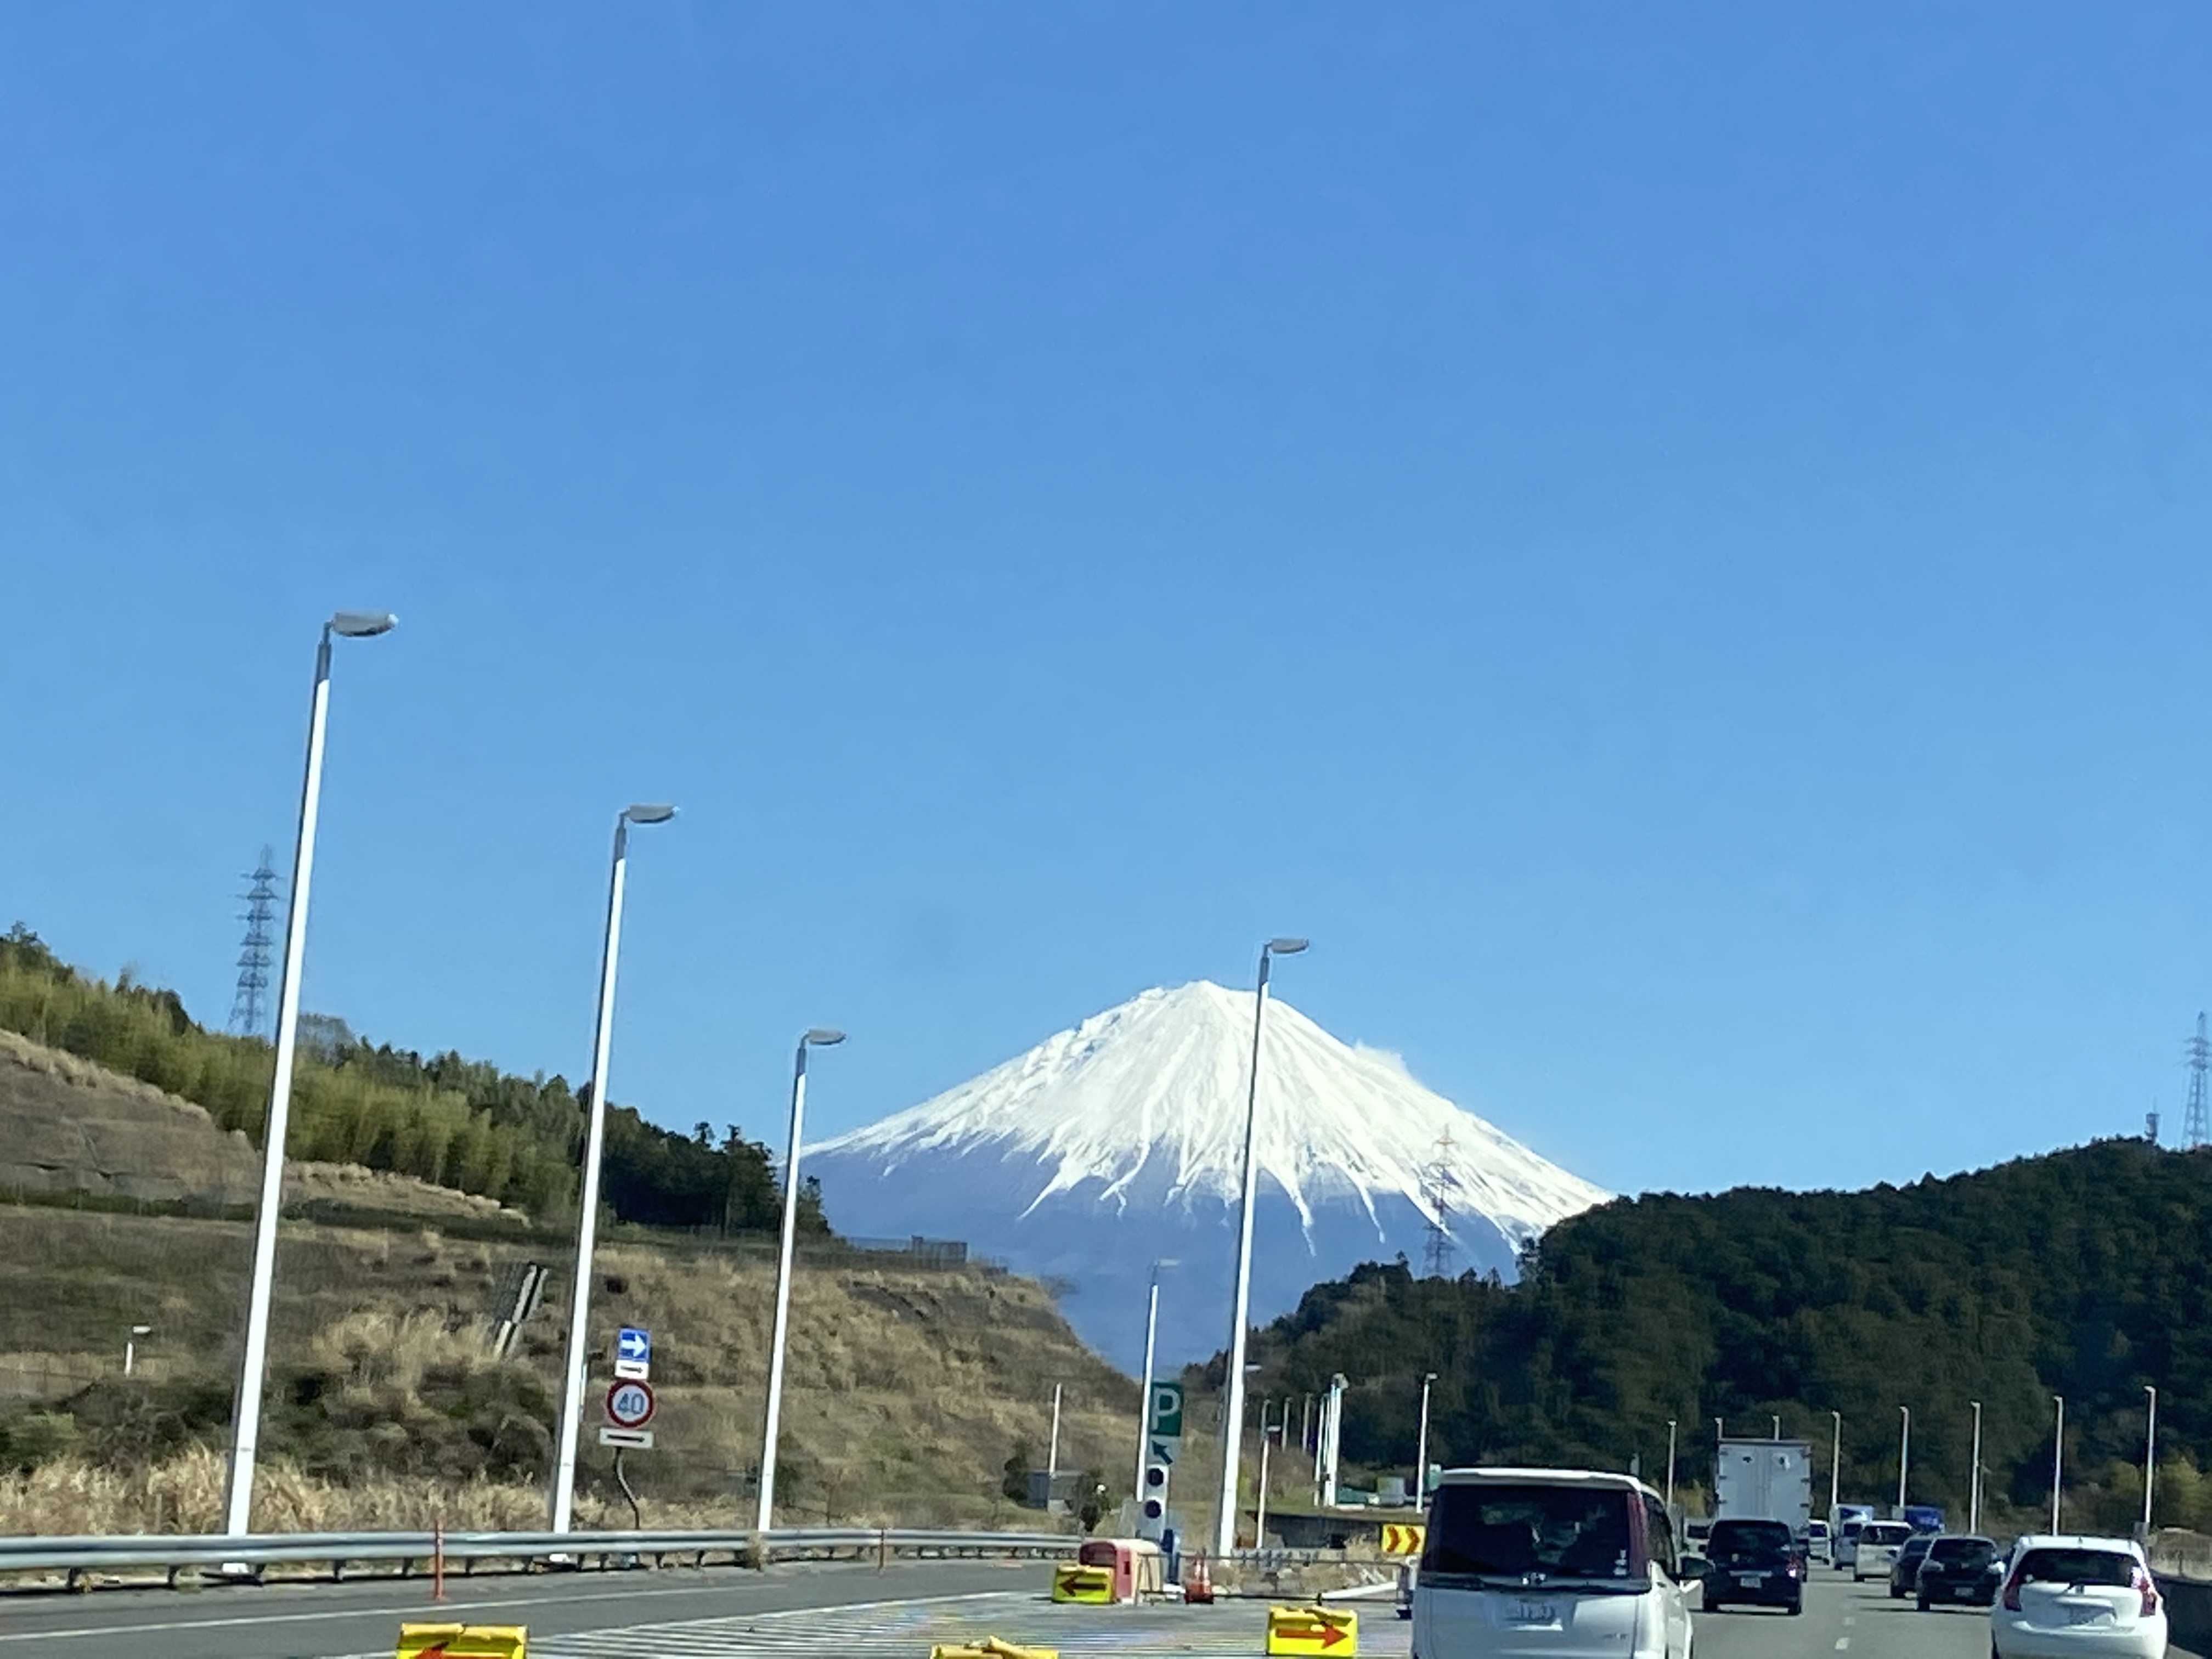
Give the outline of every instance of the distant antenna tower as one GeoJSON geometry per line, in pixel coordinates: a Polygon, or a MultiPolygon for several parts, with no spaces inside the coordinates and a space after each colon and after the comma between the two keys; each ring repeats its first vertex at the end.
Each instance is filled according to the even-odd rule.
{"type": "Polygon", "coordinates": [[[2209,1071],[2212,1071],[2212,1037],[2208,1037],[2207,1015],[2202,1011],[2197,1017],[2195,1034],[2185,1047],[2191,1076],[2183,1133],[2183,1146],[2191,1149],[2204,1146],[2212,1137],[2212,1103],[2208,1103],[2207,1083],[2209,1071]]]}
{"type": "Polygon", "coordinates": [[[1424,1270],[1426,1277],[1445,1277],[1455,1249],[1449,1226],[1452,1198],[1458,1189],[1458,1175],[1452,1156],[1455,1146],[1449,1125],[1435,1143],[1435,1157],[1422,1172],[1422,1191],[1431,1212],[1425,1249],[1424,1270]]]}
{"type": "Polygon", "coordinates": [[[2160,1123],[2160,1113],[2154,1109],[2147,1112],[2145,1121],[2145,1139],[2151,1146],[2158,1146],[2160,1123]]]}
{"type": "Polygon", "coordinates": [[[229,1029],[239,1035],[258,1036],[265,1034],[264,1004],[269,988],[278,876],[273,867],[274,849],[264,845],[255,869],[247,878],[250,888],[239,896],[248,907],[238,918],[247,925],[241,942],[234,1002],[229,1018],[229,1029]]]}

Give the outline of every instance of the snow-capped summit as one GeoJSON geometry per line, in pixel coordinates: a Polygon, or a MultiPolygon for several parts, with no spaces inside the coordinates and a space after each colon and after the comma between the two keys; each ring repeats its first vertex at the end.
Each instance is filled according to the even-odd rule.
{"type": "MultiPolygon", "coordinates": [[[[1180,1261],[1162,1289],[1162,1355],[1170,1362],[1200,1357],[1224,1345],[1255,1003],[1252,994],[1205,982],[1148,991],[924,1103],[807,1149],[805,1170],[820,1177],[831,1223],[849,1234],[965,1238],[975,1250],[1073,1286],[1066,1314],[1092,1344],[1133,1367],[1141,1343],[1145,1289],[1155,1258],[1180,1261]]],[[[1399,1252],[1420,1261],[1440,1187],[1454,1251],[1451,1269],[1510,1269],[1519,1245],[1553,1223],[1607,1197],[1413,1080],[1395,1056],[1345,1044],[1278,998],[1269,1003],[1257,1097],[1258,1200],[1253,1297],[1255,1323],[1289,1309],[1310,1284],[1399,1252]]]]}

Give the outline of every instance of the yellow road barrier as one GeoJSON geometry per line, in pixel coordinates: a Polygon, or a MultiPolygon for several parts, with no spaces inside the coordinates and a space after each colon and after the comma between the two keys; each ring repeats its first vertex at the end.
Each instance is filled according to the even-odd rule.
{"type": "Polygon", "coordinates": [[[1114,1596],[1114,1571],[1112,1568],[1089,1566],[1064,1562],[1054,1566],[1050,1598],[1054,1602],[1111,1603],[1114,1596]]]}
{"type": "Polygon", "coordinates": [[[526,1626],[465,1626],[456,1624],[402,1624],[394,1659],[526,1659],[526,1626]]]}
{"type": "Polygon", "coordinates": [[[1352,1656],[1357,1654],[1357,1613],[1351,1610],[1321,1607],[1269,1607],[1265,1653],[1270,1656],[1322,1654],[1334,1656],[1352,1656]]]}
{"type": "Polygon", "coordinates": [[[1381,1529],[1381,1547],[1383,1553],[1394,1555],[1410,1555],[1420,1553],[1424,1547],[1425,1530],[1425,1525],[1413,1523],[1384,1523],[1381,1529]]]}

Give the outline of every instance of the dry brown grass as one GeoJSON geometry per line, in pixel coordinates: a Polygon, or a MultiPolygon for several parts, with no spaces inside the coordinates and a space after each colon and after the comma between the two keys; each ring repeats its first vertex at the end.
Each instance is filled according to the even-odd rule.
{"type": "MultiPolygon", "coordinates": [[[[29,1474],[0,1479],[0,1534],[220,1533],[227,1461],[214,1449],[197,1448],[176,1458],[134,1473],[118,1473],[72,1459],[46,1465],[29,1474]]],[[[434,1485],[384,1476],[343,1485],[308,1476],[287,1460],[263,1463],[257,1483],[256,1525],[267,1531],[404,1530],[536,1530],[545,1523],[546,1498],[541,1486],[483,1481],[434,1485]]],[[[705,1526],[729,1519],[700,1506],[647,1502],[642,1517],[647,1527],[705,1526]]],[[[586,1528],[627,1528],[631,1522],[627,1505],[593,1499],[579,1505],[578,1522],[586,1528]]]]}
{"type": "MultiPolygon", "coordinates": [[[[780,1515],[788,1521],[1031,1526],[1043,1519],[1000,1495],[1003,1464],[1019,1441],[1042,1463],[1054,1381],[1066,1385],[1060,1467],[1100,1470],[1117,1498],[1129,1482],[1136,1388],[1080,1345],[1035,1282],[981,1272],[857,1266],[803,1263],[796,1283],[779,1479],[780,1515]]],[[[425,1524],[441,1504],[453,1526],[543,1513],[536,1483],[470,1482],[441,1467],[439,1405],[422,1401],[426,1386],[515,1396],[515,1372],[550,1398],[556,1393],[566,1274],[559,1267],[514,1361],[495,1366],[480,1335],[490,1289],[507,1266],[532,1253],[525,1243],[288,1224],[279,1246],[269,1453],[355,1471],[348,1483],[273,1472],[258,1491],[257,1526],[425,1524]],[[284,1404],[284,1378],[316,1377],[318,1428],[284,1404]]],[[[140,1351],[149,1380],[227,1385],[234,1365],[248,1239],[240,1224],[0,1206],[0,1370],[40,1355],[19,1382],[76,1370],[113,1378],[128,1323],[155,1325],[140,1351]]],[[[749,1518],[750,1476],[758,1458],[773,1265],[756,1256],[624,1244],[600,1253],[592,1346],[604,1354],[619,1323],[654,1330],[659,1449],[630,1457],[628,1470],[649,1516],[749,1518]]],[[[221,1468],[185,1456],[133,1473],[63,1462],[0,1492],[0,1530],[80,1529],[79,1515],[126,1530],[189,1528],[214,1516],[221,1468]]],[[[629,1510],[611,1480],[611,1458],[586,1427],[581,1503],[625,1525],[629,1510]]],[[[64,1406],[74,1381],[48,1398],[64,1406]]]]}

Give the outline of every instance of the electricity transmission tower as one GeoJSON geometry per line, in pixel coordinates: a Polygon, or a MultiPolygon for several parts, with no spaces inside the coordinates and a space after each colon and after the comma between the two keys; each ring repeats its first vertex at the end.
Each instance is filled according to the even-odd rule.
{"type": "Polygon", "coordinates": [[[246,924],[238,961],[236,988],[228,1024],[232,1032],[249,1036],[265,1035],[264,1005],[269,986],[274,941],[273,927],[278,877],[272,865],[274,849],[264,845],[255,870],[246,877],[250,888],[239,896],[248,908],[237,918],[246,924]]]}
{"type": "Polygon", "coordinates": [[[1431,1211],[1424,1253],[1424,1273],[1429,1277],[1445,1277],[1455,1247],[1449,1225],[1452,1200],[1459,1188],[1458,1174],[1452,1156],[1455,1146],[1449,1126],[1435,1142],[1435,1156],[1421,1172],[1423,1195],[1431,1211]]]}
{"type": "Polygon", "coordinates": [[[2199,1012],[2194,1036],[2188,1042],[2185,1049],[2190,1079],[2182,1140],[2185,1148],[2197,1148],[2212,1139],[2212,1103],[2208,1103],[2207,1085],[2208,1071],[2212,1071],[2212,1037],[2208,1037],[2206,1013],[2199,1012]]]}

